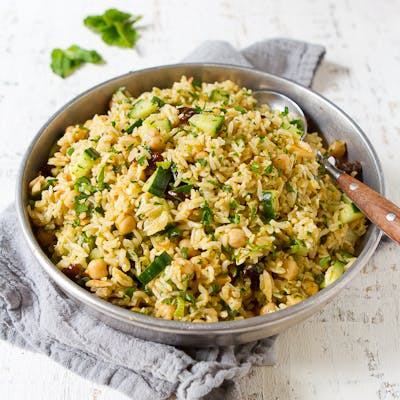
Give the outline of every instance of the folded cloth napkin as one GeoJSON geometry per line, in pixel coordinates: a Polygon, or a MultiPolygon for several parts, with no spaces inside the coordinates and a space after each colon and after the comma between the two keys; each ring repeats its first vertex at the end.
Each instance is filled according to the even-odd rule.
{"type": "MultiPolygon", "coordinates": [[[[14,207],[10,206],[0,215],[0,338],[27,349],[43,353],[83,377],[119,390],[132,398],[144,400],[166,399],[175,394],[178,399],[200,399],[243,398],[237,380],[247,374],[253,365],[272,365],[274,361],[274,337],[243,345],[197,349],[184,349],[138,339],[108,326],[82,311],[73,300],[69,299],[44,273],[25,244],[16,217],[14,207]]],[[[259,42],[238,52],[227,42],[205,42],[183,61],[190,62],[220,62],[255,67],[261,70],[281,75],[309,86],[315,71],[324,53],[324,47],[291,40],[275,39],[259,42]]]]}

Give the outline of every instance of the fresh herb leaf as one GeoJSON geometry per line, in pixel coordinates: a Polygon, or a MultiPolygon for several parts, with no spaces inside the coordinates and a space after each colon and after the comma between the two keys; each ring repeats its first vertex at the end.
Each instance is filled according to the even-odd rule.
{"type": "Polygon", "coordinates": [[[100,34],[102,39],[106,44],[126,48],[133,48],[139,37],[139,35],[134,25],[142,16],[132,16],[132,14],[115,9],[108,9],[101,15],[85,17],[84,24],[85,26],[95,32],[100,34]]]}
{"type": "Polygon", "coordinates": [[[188,259],[188,248],[186,247],[182,247],[181,250],[181,252],[184,258],[187,259],[188,259]]]}
{"type": "Polygon", "coordinates": [[[198,163],[202,166],[205,167],[208,163],[209,162],[205,159],[196,159],[196,163],[198,163]]]}
{"type": "Polygon", "coordinates": [[[193,87],[196,87],[201,88],[202,86],[202,85],[201,81],[197,79],[193,79],[192,83],[193,87]]]}
{"type": "Polygon", "coordinates": [[[95,243],[96,237],[94,236],[87,236],[86,232],[83,232],[79,239],[79,241],[81,245],[85,245],[86,244],[90,251],[95,247],[95,243]]]}
{"type": "Polygon", "coordinates": [[[181,231],[180,230],[175,224],[171,223],[169,223],[164,230],[161,231],[156,234],[158,235],[162,235],[166,234],[169,238],[173,238],[178,237],[181,235],[181,231]]]}
{"type": "Polygon", "coordinates": [[[302,120],[298,119],[296,119],[291,121],[290,120],[290,124],[295,125],[296,125],[296,126],[299,130],[303,130],[303,124],[302,120]]]}
{"type": "Polygon", "coordinates": [[[88,50],[81,48],[77,45],[73,45],[67,49],[63,50],[59,48],[54,49],[51,54],[51,63],[50,65],[53,72],[63,78],[64,78],[70,75],[84,63],[90,63],[99,64],[104,62],[104,61],[100,54],[93,50],[88,50]]]}
{"type": "Polygon", "coordinates": [[[236,201],[231,201],[229,204],[232,209],[236,209],[238,205],[236,201]]]}
{"type": "Polygon", "coordinates": [[[211,295],[216,295],[218,293],[219,289],[219,285],[218,284],[214,284],[212,285],[211,285],[210,289],[211,295]]]}
{"type": "Polygon", "coordinates": [[[289,113],[289,109],[286,105],[283,112],[282,111],[280,115],[283,116],[287,116],[289,113]]]}
{"type": "Polygon", "coordinates": [[[213,220],[213,215],[212,211],[209,206],[207,201],[205,201],[205,202],[200,208],[202,211],[202,217],[201,221],[204,226],[209,227],[213,220]]]}
{"type": "Polygon", "coordinates": [[[273,168],[273,164],[272,163],[267,167],[265,168],[263,174],[270,174],[272,172],[273,168]]]}
{"type": "Polygon", "coordinates": [[[104,216],[105,213],[103,208],[100,206],[98,206],[94,208],[95,211],[101,215],[104,216]]]}
{"type": "Polygon", "coordinates": [[[74,184],[74,189],[81,193],[94,193],[95,189],[92,185],[90,180],[88,177],[84,176],[80,177],[79,177],[74,184]]]}
{"type": "Polygon", "coordinates": [[[70,156],[74,153],[75,149],[72,147],[71,147],[67,149],[66,153],[69,157],[70,156]]]}
{"type": "Polygon", "coordinates": [[[259,172],[259,164],[255,162],[251,164],[251,169],[254,174],[258,174],[259,172]]]}
{"type": "Polygon", "coordinates": [[[89,207],[86,203],[85,201],[82,202],[82,200],[85,200],[87,199],[88,195],[82,193],[79,195],[75,196],[74,200],[75,206],[75,211],[76,215],[80,215],[81,213],[89,211],[89,207]]]}
{"type": "Polygon", "coordinates": [[[242,114],[244,114],[248,111],[242,107],[238,106],[234,108],[236,109],[235,110],[241,113],[242,114]]]}
{"type": "Polygon", "coordinates": [[[151,101],[153,104],[157,104],[159,106],[157,107],[161,107],[165,105],[165,102],[159,98],[155,96],[153,96],[151,100],[151,101]]]}
{"type": "Polygon", "coordinates": [[[56,183],[57,185],[58,180],[55,178],[48,178],[46,181],[45,185],[43,186],[42,191],[45,190],[49,189],[49,187],[54,186],[56,183]]]}
{"type": "Polygon", "coordinates": [[[144,156],[139,157],[137,161],[138,161],[139,165],[143,165],[146,159],[147,159],[146,156],[142,155],[144,156]]]}
{"type": "Polygon", "coordinates": [[[229,219],[232,223],[236,224],[236,225],[240,223],[240,216],[239,214],[235,214],[233,217],[229,217],[229,219]]]}
{"type": "Polygon", "coordinates": [[[326,256],[319,259],[319,264],[322,268],[323,267],[329,263],[331,259],[331,257],[330,256],[326,256]]]}
{"type": "Polygon", "coordinates": [[[100,171],[99,175],[97,179],[98,186],[99,190],[104,190],[105,187],[104,178],[105,173],[104,168],[105,168],[104,165],[100,171]]]}
{"type": "Polygon", "coordinates": [[[195,304],[195,300],[196,301],[194,296],[193,295],[189,293],[185,293],[184,297],[186,301],[190,302],[191,304],[195,304]]]}
{"type": "Polygon", "coordinates": [[[127,287],[129,288],[126,288],[124,292],[125,294],[126,295],[130,297],[132,297],[133,293],[137,290],[136,289],[132,287],[127,287]]]}
{"type": "Polygon", "coordinates": [[[285,187],[288,192],[295,192],[294,188],[293,188],[289,182],[288,181],[285,183],[285,187]]]}

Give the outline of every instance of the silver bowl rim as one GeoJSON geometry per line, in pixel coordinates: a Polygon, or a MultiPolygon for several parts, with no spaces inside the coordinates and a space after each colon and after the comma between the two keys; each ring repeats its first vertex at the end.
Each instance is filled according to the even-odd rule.
{"type": "Polygon", "coordinates": [[[378,177],[379,191],[384,195],[385,187],[381,164],[374,148],[366,135],[354,120],[335,104],[318,93],[291,80],[252,68],[222,63],[176,63],[135,70],[104,81],[80,93],[55,112],[40,129],[31,142],[24,154],[18,174],[16,189],[16,204],[18,219],[29,247],[49,276],[61,289],[73,297],[112,318],[129,323],[136,326],[173,334],[180,334],[201,335],[206,333],[225,334],[239,334],[252,331],[256,328],[275,324],[303,315],[308,316],[308,311],[317,303],[327,303],[352,280],[369,260],[379,243],[382,233],[377,227],[373,225],[370,237],[352,267],[336,281],[323,290],[301,302],[297,304],[270,314],[248,318],[242,320],[207,323],[197,323],[181,321],[172,321],[136,313],[115,305],[99,298],[85,290],[62,273],[49,259],[38,244],[33,234],[22,196],[23,190],[26,165],[33,148],[43,133],[56,117],[76,101],[93,91],[97,90],[108,83],[140,73],[175,68],[186,67],[215,68],[240,70],[253,73],[259,73],[274,80],[284,82],[310,92],[345,117],[355,129],[370,152],[375,164],[378,177]]]}

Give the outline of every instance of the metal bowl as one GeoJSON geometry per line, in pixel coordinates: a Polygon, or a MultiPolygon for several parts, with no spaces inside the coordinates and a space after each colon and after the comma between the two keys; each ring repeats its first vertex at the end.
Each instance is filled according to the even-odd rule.
{"type": "Polygon", "coordinates": [[[358,259],[342,277],[322,291],[298,304],[271,314],[238,321],[211,323],[196,323],[169,321],[135,313],[111,304],[86,291],[68,278],[53,265],[41,249],[33,234],[26,210],[28,181],[32,180],[47,159],[51,147],[69,125],[82,123],[96,114],[101,114],[106,112],[111,95],[117,88],[124,86],[135,96],[154,87],[169,87],[184,75],[211,82],[231,79],[241,86],[253,89],[271,89],[284,93],[298,103],[305,112],[311,131],[315,129],[322,133],[327,142],[337,139],[344,139],[348,144],[349,159],[362,161],[364,182],[379,192],[384,193],[384,186],[381,168],[375,152],[366,136],[350,117],[329,101],[308,89],[288,80],[252,69],[218,64],[179,64],[152,68],[129,73],[98,85],[75,98],[53,115],[37,134],[28,149],[22,162],[17,187],[17,206],[20,223],[30,248],[41,266],[66,294],[77,301],[89,312],[109,325],[138,337],[169,344],[206,346],[244,343],[273,335],[307,318],[318,311],[339,293],[362,268],[371,256],[380,240],[381,232],[371,224],[360,245],[358,259]]]}

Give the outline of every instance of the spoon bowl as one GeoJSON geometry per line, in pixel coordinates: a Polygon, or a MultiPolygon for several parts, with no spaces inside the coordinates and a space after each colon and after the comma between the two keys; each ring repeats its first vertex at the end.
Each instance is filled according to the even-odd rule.
{"type": "Polygon", "coordinates": [[[296,118],[302,121],[303,133],[300,140],[302,140],[306,137],[307,133],[307,121],[303,112],[299,105],[294,101],[285,95],[281,93],[271,90],[258,90],[253,92],[253,94],[259,104],[268,104],[271,109],[275,109],[284,112],[287,108],[290,114],[296,118]]]}

